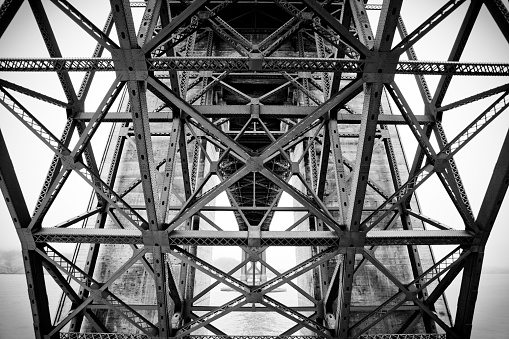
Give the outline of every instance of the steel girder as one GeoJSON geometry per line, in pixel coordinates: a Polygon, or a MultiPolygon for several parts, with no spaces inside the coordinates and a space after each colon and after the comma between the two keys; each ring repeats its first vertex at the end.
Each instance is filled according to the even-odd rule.
{"type": "MultiPolygon", "coordinates": [[[[251,1],[148,1],[143,3],[113,0],[104,29],[65,0],[52,0],[56,7],[98,43],[92,58],[63,58],[55,36],[56,26],[45,13],[45,2],[30,0],[31,8],[51,58],[0,58],[0,75],[18,72],[56,72],[67,102],[7,79],[0,79],[0,104],[55,154],[31,218],[4,140],[0,133],[0,186],[21,243],[37,338],[72,338],[183,337],[205,328],[219,337],[227,334],[213,323],[230,312],[252,310],[277,313],[295,324],[281,333],[281,339],[300,331],[324,337],[357,338],[444,338],[469,338],[484,249],[508,187],[507,137],[477,217],[472,211],[454,156],[508,108],[509,98],[507,83],[443,106],[442,102],[455,75],[509,77],[509,63],[463,62],[460,57],[483,4],[507,40],[507,9],[499,0],[469,1],[450,0],[409,34],[399,13],[405,1],[385,1],[380,7],[357,1],[265,1],[253,8],[251,1]],[[420,61],[412,47],[462,6],[469,6],[447,61],[420,61]],[[421,213],[415,201],[415,191],[436,173],[464,224],[454,229],[421,213]],[[88,208],[82,213],[52,227],[45,220],[71,173],[76,173],[95,191],[88,208]],[[494,101],[449,142],[442,121],[444,112],[496,96],[494,101]],[[114,286],[141,267],[155,286],[145,311],[114,286]],[[60,139],[36,116],[40,113],[26,107],[19,93],[65,110],[64,131],[60,139]],[[209,246],[239,246],[247,260],[226,273],[210,264],[200,249],[209,246]],[[264,256],[268,247],[310,248],[308,256],[281,274],[264,256]],[[386,291],[375,298],[377,304],[361,305],[355,298],[358,279],[369,276],[370,269],[387,281],[386,291]],[[397,153],[400,141],[394,125],[408,126],[419,145],[406,181],[397,153]],[[114,77],[95,113],[87,113],[83,107],[96,72],[114,72],[114,77]],[[117,122],[109,157],[98,166],[91,143],[100,125],[117,122]],[[444,306],[443,293],[463,269],[459,306],[454,325],[447,316],[437,316],[436,308],[444,306]],[[424,115],[414,114],[394,76],[414,74],[425,106],[424,115]],[[276,276],[255,287],[235,279],[234,273],[249,261],[259,263],[276,276]],[[222,305],[201,306],[195,303],[221,282],[242,294],[222,305]],[[285,305],[266,294],[285,284],[295,288],[312,306],[285,305]],[[51,323],[43,269],[62,287],[63,296],[51,323]],[[116,246],[133,252],[127,256],[120,255],[110,274],[101,275],[97,266],[102,264],[99,247],[111,250],[116,246]],[[51,243],[90,244],[85,265],[74,260],[83,250],[78,246],[72,260],[58,251],[51,243]],[[106,333],[71,333],[77,330],[107,332],[117,328],[96,310],[107,310],[138,334],[106,333]],[[406,268],[396,272],[385,254],[400,245],[407,245],[406,268]],[[267,230],[276,212],[296,212],[294,222],[284,231],[267,230]],[[439,260],[421,259],[427,255],[420,245],[460,245],[439,260]],[[231,231],[207,213],[234,210],[239,230],[231,231]],[[384,185],[371,166],[382,160],[389,170],[391,185],[384,185]],[[119,174],[132,151],[136,169],[126,183],[124,174],[119,174]],[[404,319],[387,334],[375,334],[386,319],[404,319]],[[380,10],[377,32],[371,31],[367,10],[380,10]],[[440,75],[436,93],[432,97],[424,75],[440,75]],[[87,72],[76,94],[69,72],[87,72]],[[234,14],[245,9],[270,18],[263,24],[250,17],[234,14]],[[135,7],[144,7],[140,27],[136,32],[132,12],[135,7]],[[295,207],[277,207],[283,191],[294,200],[295,207]],[[207,288],[198,287],[204,275],[218,281],[207,288]],[[231,206],[213,206],[226,191],[231,206]],[[313,276],[314,291],[304,290],[306,276],[313,276]],[[388,114],[391,99],[399,113],[388,114]],[[292,57],[291,44],[298,46],[298,57],[292,57]],[[432,132],[438,141],[438,150],[430,140],[432,132]],[[124,95],[130,99],[127,105],[118,102],[124,95]],[[314,33],[314,47],[305,41],[314,33]],[[402,40],[393,43],[398,28],[402,40]],[[118,37],[109,37],[114,24],[118,37]],[[266,14],[273,9],[281,19],[266,14]],[[439,230],[425,230],[423,223],[439,230]],[[406,52],[409,60],[399,59],[406,52]]],[[[0,8],[0,37],[6,36],[22,2],[5,1],[0,8]]]]}
{"type": "MultiPolygon", "coordinates": [[[[366,72],[366,60],[339,59],[333,58],[297,58],[260,57],[256,55],[252,57],[171,57],[149,58],[145,59],[148,71],[158,72],[171,71],[218,71],[241,72],[255,71],[270,72],[337,72],[361,74],[366,72]]],[[[112,72],[116,71],[114,58],[25,58],[21,59],[7,58],[0,58],[0,72],[55,72],[59,71],[76,72],[92,71],[103,72],[112,72]]],[[[484,76],[507,76],[509,72],[509,64],[505,63],[443,62],[409,61],[397,61],[395,74],[449,75],[484,76]]]]}

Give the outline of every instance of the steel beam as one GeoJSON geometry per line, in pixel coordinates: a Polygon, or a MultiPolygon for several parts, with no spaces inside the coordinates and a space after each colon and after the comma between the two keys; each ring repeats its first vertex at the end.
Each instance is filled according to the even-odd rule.
{"type": "Polygon", "coordinates": [[[142,46],[142,50],[144,54],[149,54],[167,39],[171,37],[174,32],[185,23],[185,21],[195,14],[199,10],[209,2],[209,0],[197,0],[199,1],[194,1],[179,15],[175,18],[167,25],[154,37],[150,39],[142,46]]]}
{"type": "MultiPolygon", "coordinates": [[[[154,233],[161,230],[163,221],[159,200],[156,173],[148,115],[146,97],[146,84],[143,80],[143,70],[136,69],[138,60],[129,60],[126,56],[126,65],[128,69],[128,76],[127,86],[129,90],[130,104],[132,114],[138,160],[147,214],[148,225],[141,226],[153,234],[154,240],[152,256],[158,315],[157,320],[158,327],[157,336],[167,336],[171,334],[170,322],[173,316],[174,305],[171,299],[167,298],[167,279],[173,279],[170,272],[166,272],[165,257],[158,242],[157,237],[154,233]]],[[[132,53],[132,58],[135,59],[141,45],[144,46],[147,38],[151,36],[158,18],[154,10],[160,8],[160,1],[149,1],[145,10],[145,14],[137,38],[131,11],[128,1],[112,0],[111,6],[120,45],[124,54],[132,53]]]]}
{"type": "MultiPolygon", "coordinates": [[[[456,61],[460,60],[462,54],[482,6],[482,1],[472,1],[470,4],[455,41],[448,58],[449,61],[456,61]]],[[[449,74],[441,76],[432,101],[433,105],[437,107],[441,106],[446,93],[452,79],[452,74],[449,74]]]]}
{"type": "Polygon", "coordinates": [[[26,95],[48,103],[64,108],[71,108],[72,105],[46,95],[42,94],[30,89],[2,79],[0,79],[0,86],[7,88],[26,95]]]}
{"type": "Polygon", "coordinates": [[[509,21],[508,10],[505,3],[500,0],[485,0],[484,3],[495,21],[501,32],[504,36],[507,42],[509,42],[509,21]]]}
{"type": "Polygon", "coordinates": [[[460,337],[465,338],[470,338],[472,329],[472,325],[476,300],[477,299],[485,246],[498,214],[509,185],[509,160],[507,156],[509,149],[509,132],[505,139],[486,192],[476,221],[480,231],[476,236],[476,251],[469,256],[466,261],[460,290],[460,296],[456,315],[456,319],[454,327],[460,337]]]}
{"type": "MultiPolygon", "coordinates": [[[[450,244],[472,244],[474,235],[468,231],[454,230],[404,231],[400,230],[392,231],[375,231],[369,232],[363,245],[368,246],[375,245],[379,246],[419,244],[441,245],[450,244]]],[[[68,229],[44,228],[35,232],[33,236],[35,242],[70,243],[77,241],[87,243],[133,244],[144,244],[142,234],[137,230],[93,229],[68,229]]],[[[169,245],[226,246],[248,246],[248,236],[247,231],[173,231],[169,237],[169,245]]],[[[261,231],[261,246],[333,246],[338,244],[338,238],[334,231],[293,232],[261,231]]],[[[344,239],[351,239],[347,233],[344,239]]]]}
{"type": "MultiPolygon", "coordinates": [[[[147,58],[148,71],[212,71],[247,72],[252,71],[275,72],[329,72],[364,73],[365,60],[356,60],[336,58],[287,58],[267,57],[260,59],[262,65],[256,69],[251,69],[249,57],[166,57],[162,58],[147,58]]],[[[110,58],[27,58],[22,59],[10,58],[0,58],[0,72],[54,72],[58,71],[79,72],[93,71],[110,72],[115,71],[114,60],[110,58]]],[[[429,62],[425,61],[409,61],[396,62],[395,74],[452,75],[487,76],[507,76],[509,72],[509,64],[505,63],[462,62],[452,61],[429,62]]]]}
{"type": "Polygon", "coordinates": [[[0,39],[20,8],[24,1],[7,0],[2,3],[0,7],[0,39]]]}
{"type": "MultiPolygon", "coordinates": [[[[44,339],[52,329],[50,315],[48,299],[46,291],[45,279],[41,259],[35,252],[36,245],[28,228],[31,219],[11,159],[1,131],[0,132],[0,187],[22,246],[22,251],[24,270],[26,277],[35,337],[38,339],[44,339]]],[[[56,338],[56,336],[50,336],[50,338],[56,338]]]]}
{"type": "Polygon", "coordinates": [[[114,55],[115,54],[115,50],[119,48],[117,44],[111,40],[107,34],[93,24],[86,16],[81,13],[73,6],[66,0],[51,0],[59,9],[93,38],[100,44],[110,52],[114,55]]]}
{"type": "MultiPolygon", "coordinates": [[[[354,168],[350,196],[346,218],[348,229],[352,232],[357,232],[361,230],[360,226],[369,173],[375,138],[375,135],[380,109],[383,86],[385,80],[382,76],[374,79],[366,78],[364,86],[364,99],[362,117],[357,147],[356,160],[354,168]]],[[[363,2],[349,1],[356,21],[357,31],[362,42],[369,48],[374,47],[374,63],[383,60],[383,53],[390,50],[394,35],[401,5],[401,1],[388,1],[384,2],[381,16],[379,20],[377,32],[375,38],[371,31],[363,2]]],[[[340,291],[338,295],[338,304],[336,318],[336,335],[340,338],[345,338],[349,335],[350,317],[350,311],[353,283],[353,274],[355,267],[355,248],[348,249],[340,268],[340,291]]],[[[384,72],[387,65],[382,64],[377,67],[379,73],[384,72]]]]}
{"type": "Polygon", "coordinates": [[[409,48],[419,40],[427,33],[431,30],[449,15],[457,9],[465,0],[450,0],[443,6],[419,26],[392,49],[392,51],[400,54],[409,48]]]}
{"type": "MultiPolygon", "coordinates": [[[[508,133],[476,221],[473,217],[452,157],[509,106],[509,90],[505,84],[441,107],[452,75],[509,76],[509,63],[458,62],[483,3],[509,42],[507,7],[499,0],[471,1],[448,61],[427,62],[418,60],[412,47],[466,1],[451,0],[408,35],[399,14],[403,0],[384,0],[383,5],[367,5],[361,1],[266,1],[230,0],[149,0],[140,4],[126,0],[111,0],[111,12],[102,31],[66,0],[51,1],[98,43],[92,58],[62,58],[50,23],[40,0],[28,0],[51,58],[0,59],[0,72],[56,72],[66,95],[66,103],[0,78],[0,103],[55,154],[34,214],[30,219],[6,146],[0,135],[0,185],[22,245],[37,338],[84,338],[97,336],[91,333],[60,333],[65,326],[79,332],[84,315],[96,331],[108,332],[94,310],[112,310],[142,336],[186,336],[203,327],[220,336],[229,336],[211,322],[233,311],[251,311],[275,312],[297,323],[282,331],[282,338],[304,328],[324,337],[381,337],[371,333],[386,316],[410,315],[399,327],[401,334],[420,329],[424,317],[425,331],[436,332],[433,321],[445,330],[449,338],[469,337],[485,245],[509,184],[508,133]],[[232,274],[249,260],[230,272],[221,272],[199,256],[198,246],[240,246],[254,263],[259,262],[277,275],[259,286],[238,284],[232,274]],[[414,191],[436,173],[467,224],[464,230],[456,230],[408,208],[414,191]],[[92,197],[87,211],[54,227],[40,227],[48,210],[73,170],[93,188],[97,198],[92,197]],[[130,305],[107,290],[138,259],[154,279],[156,303],[152,305],[130,305]],[[368,261],[400,291],[381,305],[352,306],[354,274],[368,261]],[[388,124],[409,126],[420,143],[408,181],[402,182],[390,140],[385,138],[388,124]],[[107,122],[123,122],[107,182],[100,178],[90,144],[98,127],[107,122]],[[449,142],[441,126],[443,112],[498,94],[499,98],[449,142]],[[68,118],[60,140],[14,97],[11,90],[65,109],[68,118]],[[130,245],[135,254],[103,284],[93,276],[100,244],[130,245]],[[243,295],[221,306],[195,306],[217,283],[194,295],[195,268],[239,291],[243,295]],[[373,256],[377,246],[408,246],[414,275],[412,282],[401,281],[373,256]],[[288,271],[280,273],[258,256],[270,246],[312,247],[313,255],[288,271]],[[456,325],[451,328],[435,311],[435,304],[460,270],[464,269],[456,325]],[[117,194],[114,179],[125,139],[134,144],[140,169],[138,178],[117,194]],[[84,112],[83,104],[96,71],[114,72],[118,75],[95,113],[84,112]],[[414,115],[393,81],[395,74],[414,74],[425,106],[425,115],[414,115]],[[386,193],[383,185],[368,178],[374,150],[381,140],[385,145],[395,193],[386,193]],[[72,305],[67,315],[61,300],[54,325],[50,323],[42,266],[55,278],[72,305]],[[443,245],[460,244],[456,251],[424,271],[416,251],[419,245],[443,245]],[[269,298],[266,294],[287,282],[314,305],[294,308],[269,298]],[[58,253],[49,243],[76,243],[90,243],[85,269],[58,253]],[[276,211],[300,212],[304,215],[284,232],[260,230],[276,211]],[[249,231],[223,231],[221,222],[211,220],[204,211],[234,211],[238,221],[246,224],[249,231]],[[268,28],[242,27],[248,14],[234,14],[245,5],[269,17],[268,28]],[[380,100],[386,85],[403,115],[380,115],[380,100]],[[357,154],[353,166],[342,156],[340,138],[358,138],[357,154]],[[319,271],[314,295],[291,281],[311,270],[319,271]],[[339,205],[328,207],[327,174],[329,163],[333,165],[339,205]],[[107,112],[126,83],[131,104],[122,112],[107,112]],[[156,165],[151,141],[163,137],[169,141],[164,160],[156,165]],[[381,195],[383,203],[377,208],[363,208],[368,184],[381,195]],[[170,191],[175,182],[176,165],[182,169],[184,197],[176,193],[179,203],[172,202],[170,191]],[[182,263],[178,284],[174,281],[165,256],[173,253],[182,263]],[[67,72],[88,71],[77,95],[67,72]],[[430,96],[424,75],[442,75],[434,97],[430,96]],[[341,259],[330,282],[322,264],[339,255],[341,259]],[[276,207],[283,190],[289,193],[299,207],[276,207]],[[409,222],[413,216],[439,229],[414,231],[409,222]],[[139,32],[135,33],[131,7],[144,6],[139,32]],[[364,90],[363,114],[357,114],[349,101],[364,90]],[[371,30],[368,9],[380,10],[376,36],[371,30]],[[150,113],[146,95],[147,88],[163,103],[150,113]],[[231,206],[214,206],[210,203],[222,192],[227,192],[231,206]],[[215,34],[240,53],[238,58],[229,46],[214,51],[215,34]],[[97,227],[74,227],[78,222],[95,215],[97,227]],[[131,192],[143,200],[132,207],[123,198],[131,192]],[[293,174],[301,181],[302,192],[287,183],[293,174]],[[310,219],[311,230],[305,232],[294,231],[295,227],[310,219]],[[80,136],[75,148],[68,148],[75,128],[80,136]],[[350,311],[368,314],[354,325],[350,311]],[[393,36],[398,25],[403,39],[393,47],[393,36]],[[118,45],[109,36],[114,21],[118,35],[118,45]],[[434,150],[429,140],[434,130],[440,150],[434,150]],[[299,58],[290,57],[288,46],[298,48],[299,58]],[[208,222],[215,231],[199,229],[199,222],[208,222]],[[393,230],[397,218],[401,218],[404,230],[393,230]],[[303,106],[287,106],[297,95],[303,106]],[[319,170],[315,157],[316,148],[322,151],[319,170]],[[253,228],[249,214],[262,217],[253,228]],[[155,314],[153,319],[141,317],[141,310],[155,314]],[[222,19],[217,16],[222,9],[233,4],[222,19]],[[284,16],[275,17],[265,9],[273,8],[284,16]],[[106,47],[113,58],[99,58],[106,47]],[[249,101],[248,105],[227,105],[232,97],[235,103],[249,101]],[[410,60],[399,61],[399,56],[406,51],[410,60]],[[230,93],[212,98],[217,89],[230,93]],[[331,313],[336,296],[337,304],[335,320],[331,313]],[[303,167],[311,168],[309,177],[301,173],[303,167]],[[351,179],[350,202],[345,190],[351,179]],[[346,178],[343,166],[350,167],[351,175],[346,178]],[[340,123],[349,130],[343,133],[337,128],[340,123]],[[104,229],[108,216],[113,228],[104,229]],[[340,91],[340,80],[350,80],[340,91]],[[200,101],[204,106],[190,106],[190,102],[200,101]],[[220,159],[208,152],[215,147],[220,159]],[[302,148],[302,157],[295,153],[295,147],[302,148]],[[332,86],[327,75],[334,72],[332,86]],[[166,224],[167,215],[177,215],[166,224]],[[316,82],[321,73],[323,85],[316,82]],[[429,161],[422,167],[423,155],[429,161]],[[309,57],[316,50],[319,58],[309,57]],[[333,231],[323,231],[327,224],[333,231]]],[[[6,1],[0,7],[0,38],[13,19],[21,3],[6,1]]],[[[430,333],[419,337],[441,337],[430,333]]]]}
{"type": "Polygon", "coordinates": [[[342,37],[354,48],[363,56],[369,54],[369,50],[362,42],[355,38],[349,30],[338,22],[331,14],[327,11],[315,0],[303,0],[309,7],[337,33],[342,37]]]}
{"type": "MultiPolygon", "coordinates": [[[[305,107],[307,106],[288,106],[266,105],[259,105],[260,112],[259,113],[262,118],[282,117],[287,118],[303,118],[316,110],[315,106],[305,107]]],[[[236,116],[243,117],[251,116],[251,108],[247,105],[239,106],[235,105],[221,106],[205,105],[193,105],[192,107],[203,116],[209,118],[216,118],[236,116]]],[[[102,120],[104,122],[132,122],[132,115],[128,112],[108,112],[102,120]]],[[[361,114],[352,114],[339,113],[330,115],[337,118],[337,123],[342,124],[361,124],[361,114]]],[[[402,115],[381,115],[378,121],[379,124],[393,125],[404,125],[406,122],[402,115]]],[[[148,112],[148,113],[150,122],[171,122],[174,118],[173,112],[148,112]]],[[[413,115],[420,125],[426,125],[431,124],[435,121],[433,117],[429,115],[413,115]]],[[[91,121],[94,112],[77,112],[74,119],[80,121],[87,122],[91,121]]]]}

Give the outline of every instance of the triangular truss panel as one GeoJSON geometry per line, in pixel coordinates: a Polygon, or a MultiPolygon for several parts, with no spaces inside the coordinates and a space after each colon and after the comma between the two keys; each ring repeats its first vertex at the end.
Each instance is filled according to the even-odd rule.
{"type": "Polygon", "coordinates": [[[507,49],[509,38],[508,9],[502,0],[451,0],[439,5],[398,0],[383,1],[251,0],[113,0],[98,5],[60,0],[4,1],[0,8],[0,114],[10,118],[0,120],[0,188],[21,243],[36,338],[161,338],[199,336],[366,338],[470,338],[485,246],[496,220],[509,183],[509,138],[507,134],[509,62],[481,53],[472,60],[473,43],[468,38],[488,19],[500,45],[507,49]],[[490,167],[474,205],[468,198],[476,184],[462,178],[461,156],[488,128],[498,142],[490,167]],[[30,163],[32,170],[46,174],[40,186],[27,188],[14,153],[31,151],[29,146],[13,138],[11,128],[34,138],[51,153],[49,164],[30,163]],[[451,218],[440,220],[425,210],[426,200],[446,202],[451,218]],[[63,290],[56,309],[51,309],[45,289],[50,278],[63,290]],[[445,294],[455,279],[462,280],[456,310],[449,309],[445,294]],[[32,30],[20,44],[12,41],[23,19],[32,30]],[[87,205],[67,210],[64,204],[90,199],[87,205]],[[34,211],[29,211],[25,198],[37,196],[34,211]],[[75,244],[73,255],[65,254],[61,244],[75,244]],[[417,197],[421,187],[431,187],[434,194],[417,197]],[[420,53],[440,56],[427,62],[417,57],[420,53]],[[73,215],[55,224],[53,215],[73,215]],[[90,53],[75,57],[87,43],[90,53]],[[448,36],[438,44],[435,35],[448,36]],[[40,85],[52,77],[51,87],[40,85]],[[247,329],[242,322],[259,325],[247,329]]]}

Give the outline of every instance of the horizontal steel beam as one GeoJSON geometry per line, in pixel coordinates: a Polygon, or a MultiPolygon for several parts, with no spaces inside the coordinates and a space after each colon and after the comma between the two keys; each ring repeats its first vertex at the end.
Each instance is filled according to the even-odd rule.
{"type": "MultiPolygon", "coordinates": [[[[286,118],[299,118],[307,116],[316,110],[316,106],[292,106],[270,105],[259,105],[259,115],[263,117],[286,118]]],[[[206,117],[212,117],[251,116],[251,105],[227,105],[223,106],[219,105],[212,105],[208,106],[197,105],[193,108],[206,117]]],[[[128,112],[110,112],[104,117],[103,122],[132,122],[132,114],[128,112]]],[[[394,125],[403,125],[407,123],[401,115],[380,115],[378,120],[379,124],[394,125]]],[[[173,112],[149,112],[149,118],[151,122],[170,122],[173,118],[173,112]]],[[[360,124],[361,118],[361,114],[345,114],[337,113],[337,123],[360,124]]],[[[92,112],[80,112],[75,115],[74,119],[86,122],[90,121],[94,113],[92,112]]],[[[434,117],[430,115],[417,115],[416,118],[420,124],[430,124],[434,122],[434,117]]]]}
{"type": "MultiPolygon", "coordinates": [[[[307,212],[310,210],[306,207],[292,206],[293,207],[285,206],[286,207],[280,206],[242,206],[205,206],[201,208],[201,211],[239,211],[237,210],[246,211],[269,211],[267,210],[275,211],[279,211],[296,212],[298,211],[303,212],[307,212]]],[[[146,206],[140,205],[132,205],[131,207],[135,210],[144,210],[146,206]]],[[[168,206],[167,209],[170,210],[180,210],[184,206],[168,206]]],[[[339,211],[339,207],[327,207],[328,212],[339,211]]],[[[378,210],[378,209],[373,207],[371,208],[364,208],[363,211],[368,212],[378,210]]]]}
{"type": "MultiPolygon", "coordinates": [[[[256,312],[272,312],[272,310],[266,307],[253,306],[249,305],[240,308],[235,311],[238,312],[253,312],[253,310],[256,312]]],[[[351,305],[351,312],[370,312],[376,309],[378,306],[363,306],[351,305]]],[[[156,310],[158,305],[137,304],[129,304],[130,307],[135,310],[156,310]]],[[[190,306],[188,310],[195,312],[199,312],[210,311],[220,306],[190,306]]],[[[317,308],[312,306],[289,306],[294,310],[300,312],[316,312],[317,308]]],[[[396,309],[403,312],[414,311],[419,310],[419,307],[414,305],[403,305],[396,309]]],[[[105,304],[94,303],[85,307],[90,310],[107,309],[110,307],[105,304]]]]}
{"type": "MultiPolygon", "coordinates": [[[[365,60],[360,60],[325,58],[283,58],[269,57],[257,59],[252,59],[248,57],[166,57],[162,58],[146,58],[148,72],[165,71],[227,71],[231,72],[242,71],[277,72],[281,71],[292,72],[325,72],[364,73],[365,60]]],[[[114,59],[108,58],[26,58],[21,59],[7,58],[0,58],[0,72],[44,72],[67,71],[123,71],[122,66],[115,67],[114,59]]],[[[394,74],[462,75],[481,76],[509,76],[509,63],[494,63],[458,62],[446,61],[438,62],[416,61],[399,61],[394,74]]]]}
{"type": "MultiPolygon", "coordinates": [[[[72,228],[71,229],[43,228],[33,234],[35,242],[60,243],[96,243],[152,245],[150,238],[149,232],[144,234],[137,230],[72,228]]],[[[367,233],[365,241],[359,240],[359,246],[419,245],[428,245],[471,244],[474,237],[470,232],[459,230],[448,231],[442,230],[420,231],[392,230],[390,231],[372,231],[367,233]]],[[[166,245],[226,246],[248,246],[248,231],[207,231],[201,230],[199,231],[173,231],[170,235],[166,245]]],[[[339,238],[335,232],[327,231],[299,232],[269,231],[261,231],[261,246],[337,246],[343,241],[343,237],[339,238]]]]}
{"type": "MultiPolygon", "coordinates": [[[[318,337],[316,336],[289,336],[285,335],[265,336],[238,336],[230,335],[226,336],[204,335],[187,335],[186,338],[193,339],[257,339],[263,338],[264,339],[313,339],[318,337]]],[[[446,334],[370,334],[361,336],[364,339],[446,339],[446,334]]],[[[60,339],[102,339],[106,338],[111,339],[126,339],[126,334],[116,333],[88,333],[66,332],[60,332],[60,339]]],[[[160,337],[150,337],[140,334],[129,334],[128,339],[155,339],[160,337]]]]}

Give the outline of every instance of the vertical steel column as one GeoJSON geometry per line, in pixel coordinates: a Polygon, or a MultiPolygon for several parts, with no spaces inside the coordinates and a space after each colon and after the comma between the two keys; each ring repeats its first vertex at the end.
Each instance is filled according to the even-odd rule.
{"type": "MultiPolygon", "coordinates": [[[[141,57],[140,44],[143,44],[147,37],[151,37],[153,29],[158,18],[152,11],[161,1],[152,1],[148,3],[145,17],[147,29],[140,29],[140,35],[137,40],[130,6],[128,1],[112,0],[111,5],[120,45],[123,50],[118,53],[123,53],[128,71],[127,75],[129,79],[127,83],[129,92],[138,159],[142,184],[147,212],[148,223],[145,227],[157,239],[157,232],[162,229],[162,224],[159,201],[155,167],[150,130],[146,97],[146,83],[143,79],[143,70],[137,69],[136,63],[142,61],[135,59],[141,57]],[[129,60],[130,56],[134,59],[129,60]]],[[[167,283],[165,257],[158,240],[154,240],[154,245],[152,249],[154,276],[157,300],[158,320],[158,335],[164,337],[171,335],[170,320],[173,315],[173,306],[168,303],[172,301],[167,299],[167,283]]]]}
{"type": "MultiPolygon", "coordinates": [[[[373,37],[367,16],[364,4],[353,0],[350,3],[358,32],[362,42],[369,48],[373,46],[372,62],[377,64],[378,72],[382,72],[381,76],[365,77],[364,92],[364,102],[357,149],[356,163],[353,170],[352,185],[347,218],[350,231],[357,232],[359,228],[367,185],[381,100],[384,81],[388,81],[383,74],[385,65],[384,59],[388,58],[384,53],[390,52],[402,0],[384,1],[381,12],[376,37],[373,37]]],[[[342,269],[343,280],[342,291],[339,295],[337,322],[337,335],[341,338],[347,338],[350,318],[351,291],[353,280],[353,273],[355,266],[355,249],[347,249],[342,269]]]]}
{"type": "Polygon", "coordinates": [[[493,172],[493,175],[489,183],[476,220],[476,223],[480,230],[476,235],[476,240],[472,247],[473,251],[466,260],[458,299],[458,303],[454,328],[460,338],[470,338],[472,329],[472,325],[482,268],[485,247],[509,185],[509,142],[509,133],[507,133],[498,159],[493,172]]]}
{"type": "MultiPolygon", "coordinates": [[[[24,268],[28,288],[28,292],[35,335],[36,339],[43,339],[52,330],[48,299],[46,291],[45,278],[41,258],[35,251],[36,247],[31,232],[28,228],[31,219],[6,145],[0,129],[0,188],[2,192],[13,222],[21,242],[24,268]]],[[[57,334],[50,338],[58,338],[57,334]]]]}

